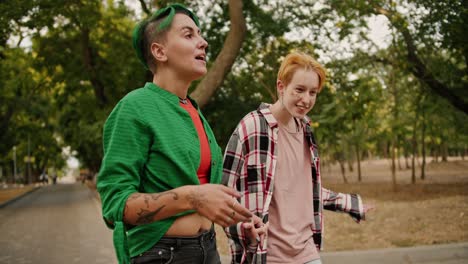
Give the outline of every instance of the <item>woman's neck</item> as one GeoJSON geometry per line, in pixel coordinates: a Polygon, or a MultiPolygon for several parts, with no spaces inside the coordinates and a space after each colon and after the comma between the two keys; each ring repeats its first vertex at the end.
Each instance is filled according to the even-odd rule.
{"type": "Polygon", "coordinates": [[[293,117],[284,107],[280,101],[279,99],[277,102],[270,106],[270,109],[273,115],[280,125],[287,127],[292,122],[294,122],[293,117]]]}
{"type": "Polygon", "coordinates": [[[159,87],[172,93],[179,97],[179,98],[184,99],[187,97],[187,94],[191,81],[186,81],[182,79],[178,78],[169,72],[157,72],[153,77],[153,83],[159,86],[159,87]]]}

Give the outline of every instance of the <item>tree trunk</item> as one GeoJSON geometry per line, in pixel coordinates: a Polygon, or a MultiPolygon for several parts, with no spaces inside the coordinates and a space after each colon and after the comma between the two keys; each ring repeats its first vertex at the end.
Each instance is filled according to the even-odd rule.
{"type": "Polygon", "coordinates": [[[360,151],[359,144],[357,143],[355,144],[356,154],[357,163],[358,173],[358,182],[361,182],[362,180],[361,168],[360,159],[360,151]]]}
{"type": "Polygon", "coordinates": [[[93,50],[90,44],[89,36],[90,32],[89,28],[82,28],[81,31],[82,56],[83,62],[90,81],[93,87],[95,96],[100,106],[104,106],[108,103],[108,99],[105,94],[104,85],[100,79],[98,75],[98,71],[96,68],[96,61],[97,53],[93,51],[93,50]]]}
{"type": "Polygon", "coordinates": [[[8,34],[4,35],[5,34],[1,34],[0,37],[0,59],[2,60],[6,58],[5,53],[4,53],[6,49],[7,45],[8,38],[11,37],[8,34]]]}
{"type": "Polygon", "coordinates": [[[383,151],[383,157],[384,159],[388,159],[389,157],[389,153],[388,140],[386,140],[382,143],[383,151]]]}
{"type": "MultiPolygon", "coordinates": [[[[14,113],[15,107],[13,104],[8,103],[6,107],[6,109],[1,109],[4,110],[6,111],[5,112],[0,114],[0,142],[8,142],[9,139],[7,137],[8,132],[8,128],[9,126],[14,113]]],[[[0,150],[4,151],[1,149],[0,149],[0,150]]]]}
{"type": "Polygon", "coordinates": [[[353,160],[350,158],[348,158],[347,161],[348,168],[350,172],[353,172],[354,171],[353,164],[353,160]]]}
{"type": "Polygon", "coordinates": [[[142,11],[148,15],[150,15],[150,10],[149,10],[147,5],[144,0],[139,0],[142,10],[142,11]]]}
{"type": "MultiPolygon", "coordinates": [[[[398,170],[400,170],[401,172],[402,169],[400,157],[400,147],[398,143],[397,142],[396,151],[396,157],[398,165],[398,170]]],[[[399,140],[396,141],[399,142],[399,140]]]]}
{"type": "Polygon", "coordinates": [[[409,151],[408,146],[407,148],[405,143],[405,146],[403,150],[404,150],[405,168],[405,169],[409,169],[411,168],[408,161],[409,157],[409,151]]]}
{"type": "Polygon", "coordinates": [[[426,157],[426,153],[425,134],[426,130],[425,119],[425,113],[423,108],[422,110],[422,123],[421,139],[422,155],[421,176],[421,180],[423,180],[425,179],[425,175],[426,157]]]}
{"type": "Polygon", "coordinates": [[[407,50],[407,56],[411,73],[417,78],[427,85],[431,90],[439,96],[446,99],[453,106],[468,115],[468,103],[463,98],[453,93],[446,84],[441,83],[426,66],[422,61],[417,54],[417,50],[412,36],[408,28],[408,22],[399,13],[388,10],[379,6],[375,6],[375,12],[378,14],[382,14],[388,18],[392,26],[402,34],[407,50]]]}
{"type": "MultiPolygon", "coordinates": [[[[392,175],[393,191],[397,191],[396,170],[396,153],[399,136],[396,124],[398,124],[399,116],[398,108],[399,104],[399,100],[398,91],[397,87],[395,83],[396,78],[395,75],[395,68],[393,67],[390,73],[389,80],[389,84],[391,93],[393,97],[394,105],[392,110],[393,114],[392,131],[390,152],[391,158],[391,171],[392,175]]],[[[394,42],[393,45],[397,45],[394,42]]]]}
{"type": "Polygon", "coordinates": [[[442,162],[448,162],[448,148],[446,140],[443,140],[442,144],[441,145],[441,150],[442,162]]]}
{"type": "Polygon", "coordinates": [[[243,10],[242,1],[238,0],[229,0],[229,12],[231,25],[222,49],[215,60],[213,64],[204,78],[197,86],[194,92],[192,92],[190,96],[195,99],[200,107],[202,107],[207,104],[209,100],[216,90],[222,83],[222,82],[234,63],[239,53],[246,34],[247,27],[245,19],[243,15],[243,10]]]}
{"type": "Polygon", "coordinates": [[[433,153],[432,157],[433,156],[436,163],[438,162],[439,156],[439,145],[438,147],[433,139],[432,141],[432,145],[433,153]]]}
{"type": "MultiPolygon", "coordinates": [[[[417,139],[413,138],[413,154],[411,160],[411,165],[412,163],[411,170],[412,170],[411,179],[412,184],[415,184],[416,182],[416,169],[415,165],[416,153],[416,143],[414,141],[417,139]]],[[[414,137],[415,137],[415,133],[413,132],[414,137]]]]}
{"type": "Polygon", "coordinates": [[[395,138],[392,138],[391,151],[391,171],[392,177],[393,191],[396,191],[397,189],[396,172],[395,152],[395,138]]]}
{"type": "Polygon", "coordinates": [[[344,161],[340,160],[338,160],[340,167],[343,180],[346,185],[348,182],[348,181],[345,174],[345,168],[344,161]]]}
{"type": "Polygon", "coordinates": [[[415,120],[413,124],[412,143],[412,150],[411,169],[412,169],[411,180],[412,184],[415,184],[416,182],[416,169],[415,162],[417,151],[417,134],[416,134],[418,118],[419,114],[419,107],[417,107],[415,115],[415,120]]]}

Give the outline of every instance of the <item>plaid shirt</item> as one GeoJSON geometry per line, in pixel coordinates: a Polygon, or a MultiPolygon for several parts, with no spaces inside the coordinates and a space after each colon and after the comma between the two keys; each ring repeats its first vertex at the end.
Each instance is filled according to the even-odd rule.
{"type": "MultiPolygon", "coordinates": [[[[231,137],[225,151],[223,169],[223,184],[234,188],[244,195],[239,199],[239,203],[261,218],[264,223],[268,222],[269,205],[272,199],[277,157],[278,125],[269,108],[268,104],[262,103],[258,109],[247,114],[240,122],[231,137]]],[[[322,249],[322,238],[323,228],[322,209],[345,212],[350,214],[352,218],[358,222],[365,217],[360,195],[336,193],[321,187],[320,162],[317,146],[309,124],[310,120],[306,116],[303,121],[305,125],[305,135],[311,151],[311,166],[313,182],[313,205],[314,216],[313,239],[318,249],[322,249]]],[[[249,241],[244,234],[240,222],[239,224],[224,228],[229,240],[232,263],[266,263],[267,252],[266,243],[253,248],[248,245],[249,241]]]]}

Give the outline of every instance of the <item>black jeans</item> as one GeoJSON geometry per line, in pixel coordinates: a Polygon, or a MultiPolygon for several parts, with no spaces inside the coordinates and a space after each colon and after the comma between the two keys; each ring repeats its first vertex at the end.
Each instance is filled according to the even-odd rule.
{"type": "Polygon", "coordinates": [[[147,251],[131,259],[131,264],[166,264],[173,263],[177,264],[181,263],[194,264],[221,264],[216,245],[216,235],[213,227],[211,230],[194,237],[163,237],[151,248],[147,251]]]}

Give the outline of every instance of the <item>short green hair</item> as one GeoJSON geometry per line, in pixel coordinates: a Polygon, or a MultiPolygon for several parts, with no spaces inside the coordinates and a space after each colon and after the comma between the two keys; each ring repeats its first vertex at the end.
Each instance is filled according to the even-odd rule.
{"type": "Polygon", "coordinates": [[[132,37],[132,43],[135,50],[138,58],[143,65],[144,65],[146,69],[151,69],[148,65],[148,60],[146,55],[150,53],[149,48],[154,39],[160,34],[164,32],[169,29],[176,13],[183,13],[189,16],[193,20],[195,24],[199,27],[199,22],[198,18],[192,11],[188,9],[182,4],[175,3],[167,6],[155,12],[148,18],[138,23],[133,30],[132,37]],[[148,25],[156,22],[156,27],[154,31],[150,34],[146,34],[145,32],[148,25]],[[151,43],[147,43],[150,41],[151,43]]]}

